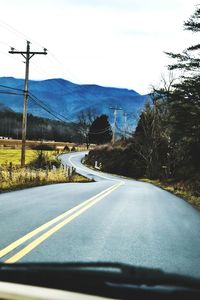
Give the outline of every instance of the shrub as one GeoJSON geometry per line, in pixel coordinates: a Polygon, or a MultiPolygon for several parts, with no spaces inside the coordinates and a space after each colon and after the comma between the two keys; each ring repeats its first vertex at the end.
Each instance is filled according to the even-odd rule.
{"type": "Polygon", "coordinates": [[[77,151],[75,146],[74,145],[71,149],[71,152],[76,152],[77,151]]]}
{"type": "Polygon", "coordinates": [[[70,152],[70,147],[69,149],[68,145],[65,145],[64,149],[63,150],[67,152],[70,152]]]}
{"type": "Polygon", "coordinates": [[[56,157],[49,156],[48,153],[38,151],[36,158],[29,164],[30,167],[38,169],[52,169],[53,165],[58,168],[59,166],[60,168],[60,161],[56,159],[56,157]]]}
{"type": "Polygon", "coordinates": [[[33,146],[33,149],[36,150],[47,150],[45,151],[51,150],[55,150],[55,147],[47,144],[41,144],[43,143],[33,146]]]}
{"type": "Polygon", "coordinates": [[[118,146],[113,148],[112,146],[108,145],[104,146],[101,146],[97,147],[93,150],[91,150],[85,160],[86,163],[93,166],[95,165],[95,161],[102,165],[102,170],[107,172],[114,173],[135,178],[138,178],[143,176],[145,171],[144,167],[141,161],[138,157],[133,150],[131,145],[128,145],[125,147],[118,146]]]}

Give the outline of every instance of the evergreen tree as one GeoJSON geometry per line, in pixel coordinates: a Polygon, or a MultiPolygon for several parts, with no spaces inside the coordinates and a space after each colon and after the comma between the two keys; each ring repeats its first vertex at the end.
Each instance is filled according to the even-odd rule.
{"type": "Polygon", "coordinates": [[[168,138],[165,131],[165,123],[163,109],[164,103],[162,99],[153,99],[153,103],[146,103],[145,107],[143,111],[140,116],[135,132],[134,137],[134,150],[139,156],[145,168],[145,176],[152,178],[158,178],[163,176],[163,171],[162,166],[164,165],[167,169],[167,173],[169,168],[167,159],[168,145],[168,138]]]}
{"type": "MultiPolygon", "coordinates": [[[[200,64],[200,44],[196,44],[189,47],[180,54],[167,53],[170,57],[176,60],[176,63],[169,66],[169,70],[178,69],[184,70],[184,76],[181,77],[178,84],[174,85],[175,89],[168,98],[169,102],[170,115],[169,122],[169,126],[171,126],[171,137],[177,153],[177,163],[176,170],[181,170],[178,176],[182,176],[184,174],[189,174],[200,170],[200,159],[199,155],[200,151],[200,76],[199,72],[200,64]]],[[[196,33],[200,32],[200,10],[198,6],[193,15],[184,24],[184,29],[196,33]]]]}
{"type": "MultiPolygon", "coordinates": [[[[199,56],[200,52],[200,44],[196,44],[196,45],[191,46],[186,49],[180,54],[180,53],[176,54],[171,52],[166,52],[166,54],[173,58],[177,60],[177,63],[174,64],[169,66],[169,69],[173,70],[174,69],[182,69],[185,71],[198,71],[200,66],[200,60],[199,56]]],[[[194,33],[200,32],[200,8],[197,7],[196,11],[194,13],[189,19],[188,21],[184,22],[184,30],[191,31],[194,33]]]]}
{"type": "Polygon", "coordinates": [[[90,127],[89,134],[89,139],[90,143],[99,144],[103,144],[108,143],[111,141],[112,137],[112,132],[110,124],[108,120],[108,116],[106,115],[101,115],[101,116],[96,118],[93,122],[90,127]]]}

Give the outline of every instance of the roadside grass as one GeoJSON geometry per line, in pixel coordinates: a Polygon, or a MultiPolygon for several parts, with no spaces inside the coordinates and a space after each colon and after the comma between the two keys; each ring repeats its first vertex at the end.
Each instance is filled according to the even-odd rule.
{"type": "Polygon", "coordinates": [[[195,207],[199,210],[200,210],[200,195],[193,191],[193,188],[191,188],[191,184],[188,182],[184,182],[182,181],[178,182],[174,182],[169,180],[165,182],[163,182],[159,180],[153,180],[146,178],[141,178],[140,181],[151,183],[164,189],[165,190],[170,192],[182,198],[195,207]]]}
{"type": "Polygon", "coordinates": [[[26,167],[21,169],[20,164],[20,156],[21,152],[20,149],[0,149],[0,193],[2,192],[16,190],[31,187],[57,183],[80,182],[89,182],[92,181],[82,176],[75,173],[74,171],[70,173],[68,168],[63,168],[60,162],[57,158],[57,151],[42,151],[42,159],[43,167],[41,168],[36,167],[39,158],[41,154],[41,151],[31,150],[27,150],[26,155],[26,167]]]}
{"type": "Polygon", "coordinates": [[[80,175],[76,174],[75,174],[71,176],[67,176],[65,171],[62,167],[57,170],[35,170],[23,169],[19,168],[12,171],[12,175],[10,175],[10,171],[6,170],[0,172],[0,192],[11,191],[26,188],[45,185],[58,183],[81,182],[90,182],[90,180],[80,175]]]}

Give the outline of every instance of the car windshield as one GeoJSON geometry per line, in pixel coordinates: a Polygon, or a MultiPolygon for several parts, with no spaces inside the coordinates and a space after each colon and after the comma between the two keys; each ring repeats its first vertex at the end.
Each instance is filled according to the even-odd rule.
{"type": "Polygon", "coordinates": [[[144,0],[65,0],[50,1],[40,0],[8,0],[1,3],[0,34],[0,263],[17,265],[27,263],[38,265],[42,263],[55,264],[90,264],[94,266],[114,268],[116,264],[143,268],[200,279],[200,103],[199,88],[200,78],[199,69],[200,65],[199,54],[200,9],[195,0],[176,0],[172,1],[144,0]]]}

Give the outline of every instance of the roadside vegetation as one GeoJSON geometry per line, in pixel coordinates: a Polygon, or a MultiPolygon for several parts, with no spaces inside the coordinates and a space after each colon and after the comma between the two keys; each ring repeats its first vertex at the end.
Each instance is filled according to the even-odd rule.
{"type": "MultiPolygon", "coordinates": [[[[200,209],[200,87],[200,61],[199,57],[200,53],[200,44],[189,47],[180,54],[165,53],[177,62],[169,66],[169,78],[163,77],[161,87],[153,87],[149,99],[139,117],[138,123],[135,131],[129,134],[130,138],[127,140],[127,132],[124,138],[113,146],[110,145],[100,146],[90,152],[85,162],[93,166],[98,164],[103,171],[119,174],[138,179],[145,178],[146,181],[156,184],[182,197],[200,209]],[[177,71],[175,78],[173,70],[177,71]]],[[[188,21],[184,23],[184,29],[195,33],[200,31],[200,10],[197,6],[195,13],[188,21]]]]}
{"type": "Polygon", "coordinates": [[[43,185],[56,183],[79,182],[86,182],[90,181],[86,178],[77,174],[74,169],[67,167],[62,166],[60,162],[57,158],[57,151],[43,150],[27,150],[26,161],[26,167],[21,169],[20,164],[20,156],[21,152],[20,149],[0,149],[0,192],[10,191],[25,188],[43,185]]]}
{"type": "Polygon", "coordinates": [[[200,176],[198,172],[194,172],[193,175],[191,173],[187,175],[187,171],[183,176],[173,176],[167,175],[167,171],[165,167],[160,170],[159,176],[152,176],[143,160],[138,156],[134,149],[134,138],[127,141],[120,141],[114,146],[109,145],[99,146],[89,152],[84,161],[85,164],[91,167],[95,167],[95,165],[102,171],[120,175],[150,183],[158,186],[178,196],[183,198],[196,208],[200,210],[200,176]]]}
{"type": "Polygon", "coordinates": [[[195,189],[199,185],[200,179],[200,178],[194,178],[186,180],[179,181],[169,180],[163,181],[156,179],[158,180],[153,180],[145,178],[142,179],[142,181],[151,183],[160,187],[184,199],[199,210],[200,210],[200,196],[199,191],[195,189]]]}

